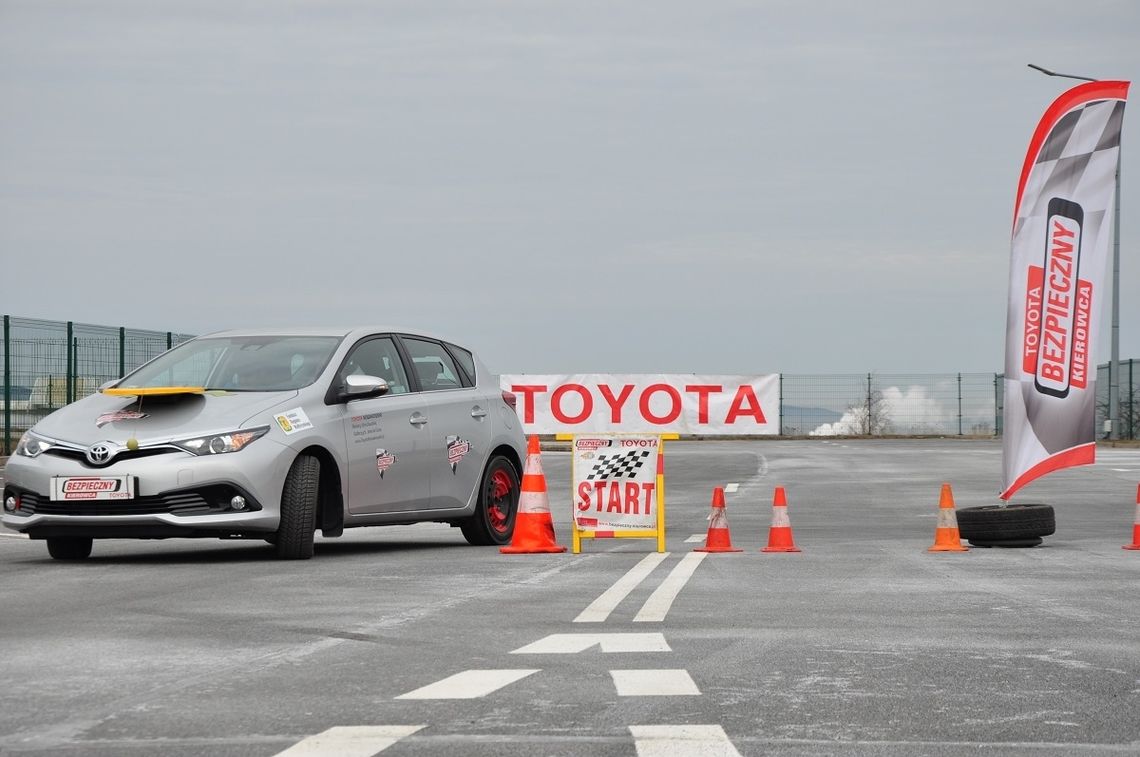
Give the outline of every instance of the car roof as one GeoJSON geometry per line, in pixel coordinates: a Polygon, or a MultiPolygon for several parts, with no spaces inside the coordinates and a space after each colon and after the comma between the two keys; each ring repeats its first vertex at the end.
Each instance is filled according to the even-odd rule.
{"type": "Polygon", "coordinates": [[[370,334],[379,333],[396,333],[423,337],[462,346],[462,344],[435,333],[421,329],[386,325],[376,326],[328,327],[282,327],[229,329],[202,334],[197,338],[212,337],[284,336],[334,336],[338,338],[349,337],[351,341],[370,334]]]}

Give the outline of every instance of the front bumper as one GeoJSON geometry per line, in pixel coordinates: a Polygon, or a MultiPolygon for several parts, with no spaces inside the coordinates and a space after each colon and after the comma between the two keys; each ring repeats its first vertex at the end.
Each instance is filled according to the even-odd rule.
{"type": "Polygon", "coordinates": [[[19,498],[20,506],[13,512],[3,509],[0,525],[36,538],[50,536],[89,536],[95,538],[128,538],[134,536],[222,536],[275,532],[279,521],[279,506],[283,483],[294,454],[286,447],[266,438],[239,452],[211,457],[196,457],[182,451],[124,460],[102,468],[92,468],[79,461],[46,453],[36,458],[11,457],[5,469],[4,501],[10,496],[19,498]],[[50,496],[52,477],[133,476],[136,483],[135,498],[122,500],[53,501],[50,496]],[[233,510],[230,503],[235,494],[245,498],[243,510],[233,510]]]}

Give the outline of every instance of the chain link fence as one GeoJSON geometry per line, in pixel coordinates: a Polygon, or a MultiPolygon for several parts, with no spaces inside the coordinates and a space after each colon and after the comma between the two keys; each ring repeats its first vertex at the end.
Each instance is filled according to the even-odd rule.
{"type": "Polygon", "coordinates": [[[3,321],[2,357],[3,361],[2,430],[0,453],[9,454],[21,434],[41,418],[64,405],[95,392],[101,384],[120,377],[175,345],[189,339],[193,335],[13,317],[5,315],[3,321]]]}
{"type": "MultiPolygon", "coordinates": [[[[988,437],[1001,436],[1002,376],[992,373],[905,374],[868,374],[780,375],[780,429],[783,436],[943,436],[988,437]]],[[[55,409],[96,391],[101,384],[119,377],[193,335],[3,316],[3,424],[0,454],[8,454],[24,430],[55,409]]],[[[1132,359],[1121,362],[1119,381],[1120,438],[1135,439],[1140,430],[1137,400],[1138,367],[1132,359]]],[[[1103,429],[1108,414],[1108,365],[1097,367],[1097,429],[1103,429]]]]}

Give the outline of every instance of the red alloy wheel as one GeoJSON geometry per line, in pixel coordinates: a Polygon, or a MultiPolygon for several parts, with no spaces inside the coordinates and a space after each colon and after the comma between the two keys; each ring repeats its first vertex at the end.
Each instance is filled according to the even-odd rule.
{"type": "Polygon", "coordinates": [[[487,514],[490,527],[497,533],[502,534],[507,531],[509,519],[514,485],[512,479],[505,470],[500,468],[492,472],[488,486],[488,501],[487,514]]]}

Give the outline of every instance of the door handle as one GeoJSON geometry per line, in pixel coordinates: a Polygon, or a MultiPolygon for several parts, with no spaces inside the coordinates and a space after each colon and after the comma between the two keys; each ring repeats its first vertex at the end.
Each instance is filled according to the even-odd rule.
{"type": "Polygon", "coordinates": [[[478,419],[486,417],[487,412],[480,407],[475,405],[471,412],[471,417],[478,419]]]}
{"type": "Polygon", "coordinates": [[[420,426],[428,422],[428,418],[417,412],[410,417],[409,422],[413,425],[420,426]]]}

